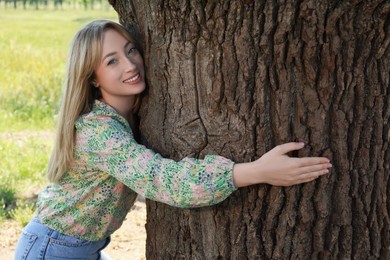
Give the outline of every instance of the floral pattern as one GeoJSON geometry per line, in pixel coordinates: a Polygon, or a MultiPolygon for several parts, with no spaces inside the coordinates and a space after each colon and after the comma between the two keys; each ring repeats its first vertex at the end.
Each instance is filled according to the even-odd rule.
{"type": "Polygon", "coordinates": [[[59,184],[51,184],[38,195],[38,213],[42,223],[62,233],[92,241],[104,239],[109,236],[120,227],[138,194],[152,200],[159,201],[173,206],[186,208],[212,205],[223,201],[236,189],[233,184],[232,174],[233,162],[226,158],[214,155],[208,155],[203,160],[191,158],[185,158],[178,162],[163,157],[135,141],[129,125],[112,107],[100,101],[96,101],[91,112],[80,117],[76,124],[74,159],[59,184]]]}

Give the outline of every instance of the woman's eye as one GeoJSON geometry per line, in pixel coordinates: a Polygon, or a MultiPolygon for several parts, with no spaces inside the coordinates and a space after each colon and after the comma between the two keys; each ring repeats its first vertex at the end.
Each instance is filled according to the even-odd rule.
{"type": "Polygon", "coordinates": [[[110,61],[106,64],[109,65],[117,63],[117,60],[116,59],[113,59],[109,60],[110,61]]]}
{"type": "Polygon", "coordinates": [[[128,54],[129,55],[137,52],[137,48],[135,47],[133,47],[129,49],[128,54]]]}

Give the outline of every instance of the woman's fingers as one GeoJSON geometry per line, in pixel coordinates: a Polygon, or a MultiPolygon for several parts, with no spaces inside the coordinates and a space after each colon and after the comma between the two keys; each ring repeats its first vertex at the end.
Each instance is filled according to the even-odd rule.
{"type": "MultiPolygon", "coordinates": [[[[289,142],[291,143],[287,143],[279,145],[274,148],[272,152],[277,153],[275,154],[283,155],[288,153],[294,151],[301,149],[305,146],[303,142],[289,142]]],[[[305,157],[301,158],[297,158],[303,166],[312,165],[312,164],[329,163],[329,159],[325,157],[305,157]]]]}
{"type": "Polygon", "coordinates": [[[301,167],[309,166],[313,165],[322,164],[329,164],[330,160],[328,158],[322,157],[304,157],[302,158],[296,158],[298,161],[301,167]]]}
{"type": "Polygon", "coordinates": [[[318,157],[316,158],[291,158],[296,162],[295,169],[291,169],[291,176],[294,176],[291,181],[297,184],[309,182],[314,180],[323,175],[327,174],[332,165],[327,158],[318,157]]]}
{"type": "Polygon", "coordinates": [[[328,169],[332,167],[332,165],[328,160],[322,161],[322,160],[318,162],[314,162],[311,164],[302,164],[301,167],[298,168],[298,172],[302,174],[319,171],[326,169],[328,169]]]}
{"type": "Polygon", "coordinates": [[[299,179],[300,182],[303,183],[309,182],[318,178],[330,172],[329,171],[328,169],[323,169],[323,170],[312,172],[304,174],[301,175],[299,179]]]}
{"type": "Polygon", "coordinates": [[[293,151],[301,149],[304,147],[304,143],[300,142],[289,142],[291,143],[287,143],[279,145],[274,148],[274,152],[275,152],[281,155],[284,154],[286,154],[293,151]]]}

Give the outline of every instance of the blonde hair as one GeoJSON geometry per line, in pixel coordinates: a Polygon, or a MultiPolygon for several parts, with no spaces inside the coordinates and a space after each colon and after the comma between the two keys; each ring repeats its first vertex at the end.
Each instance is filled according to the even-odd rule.
{"type": "MultiPolygon", "coordinates": [[[[48,164],[47,177],[52,182],[58,183],[68,168],[73,159],[73,151],[75,139],[75,122],[81,115],[90,112],[95,100],[101,97],[100,90],[92,85],[95,76],[94,72],[101,60],[101,56],[104,32],[111,28],[115,30],[131,42],[136,43],[126,30],[126,29],[119,24],[108,20],[98,20],[90,23],[77,32],[72,42],[66,68],[66,74],[61,105],[58,118],[56,137],[52,153],[48,164]]],[[[133,111],[138,110],[141,98],[137,95],[133,111]]]]}

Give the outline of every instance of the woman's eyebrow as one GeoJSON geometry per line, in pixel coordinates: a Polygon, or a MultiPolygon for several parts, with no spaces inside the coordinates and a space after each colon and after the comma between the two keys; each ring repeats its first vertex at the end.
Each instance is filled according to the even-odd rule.
{"type": "Polygon", "coordinates": [[[134,45],[132,42],[128,41],[127,42],[124,47],[126,49],[129,45],[133,44],[134,45]]]}
{"type": "Polygon", "coordinates": [[[102,61],[104,61],[107,57],[115,55],[117,52],[115,51],[116,52],[111,52],[107,54],[103,57],[102,61]]]}
{"type": "MultiPolygon", "coordinates": [[[[115,51],[113,52],[111,52],[107,54],[103,57],[102,61],[104,61],[107,57],[115,55],[117,52],[115,51]]],[[[133,44],[133,43],[129,41],[128,40],[124,46],[124,50],[125,49],[130,45],[133,44]]]]}

